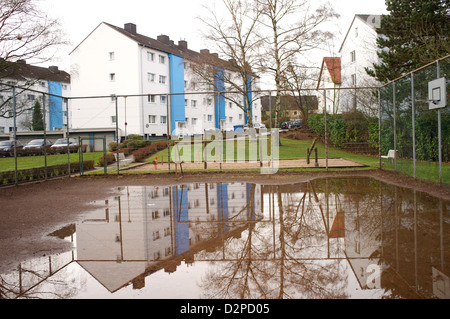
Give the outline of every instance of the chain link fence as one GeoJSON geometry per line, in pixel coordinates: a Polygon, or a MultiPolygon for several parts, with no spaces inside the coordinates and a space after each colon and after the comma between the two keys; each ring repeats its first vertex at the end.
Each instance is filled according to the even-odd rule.
{"type": "Polygon", "coordinates": [[[448,107],[430,110],[429,82],[441,78],[446,78],[446,86],[449,87],[450,65],[450,58],[446,57],[412,72],[381,87],[380,92],[380,167],[384,169],[393,170],[416,178],[432,180],[441,184],[450,184],[449,162],[450,156],[450,112],[448,107]]]}
{"type": "MultiPolygon", "coordinates": [[[[371,156],[379,162],[373,166],[395,171],[420,179],[432,180],[441,184],[450,184],[450,111],[448,107],[430,110],[428,82],[444,77],[448,88],[450,73],[450,57],[445,57],[380,87],[371,87],[312,89],[284,92],[281,109],[275,109],[275,91],[253,91],[262,98],[268,98],[268,106],[262,108],[262,121],[268,128],[288,129],[293,125],[289,134],[279,136],[307,141],[301,156],[305,159],[306,147],[310,147],[313,134],[318,135],[322,143],[318,157],[327,159],[342,156],[355,160],[351,154],[357,153],[371,156]],[[302,122],[303,130],[294,126],[298,122],[302,122]]],[[[18,142],[2,154],[0,170],[0,185],[13,184],[81,173],[97,165],[102,156],[107,163],[111,154],[105,155],[111,142],[120,142],[120,136],[126,136],[127,125],[121,130],[118,123],[126,122],[126,106],[133,98],[148,99],[154,95],[95,96],[74,98],[54,95],[28,87],[17,87],[3,82],[0,86],[2,112],[0,116],[0,144],[12,139],[18,142]],[[86,99],[92,101],[109,100],[108,113],[105,123],[116,122],[106,131],[76,132],[66,126],[71,123],[70,112],[74,99],[86,99]],[[35,151],[28,150],[24,145],[33,140],[64,141],[75,144],[74,148],[63,147],[59,150],[46,146],[35,151]],[[37,103],[42,113],[42,129],[36,131],[33,115],[37,103]]],[[[171,94],[162,94],[165,98],[163,108],[168,114],[171,107],[171,94]]],[[[171,130],[167,129],[161,138],[173,146],[171,130]]],[[[86,115],[86,122],[92,117],[107,116],[102,113],[86,115]]],[[[117,161],[114,173],[119,173],[120,168],[119,161],[117,161]]],[[[108,173],[102,162],[101,173],[108,173]]],[[[165,118],[165,123],[171,123],[170,116],[165,118]]],[[[170,160],[170,152],[167,152],[166,162],[170,160]]],[[[115,148],[116,156],[116,160],[121,158],[115,148]]],[[[223,96],[229,92],[220,92],[223,96]]],[[[212,94],[198,92],[195,94],[212,94]]]]}

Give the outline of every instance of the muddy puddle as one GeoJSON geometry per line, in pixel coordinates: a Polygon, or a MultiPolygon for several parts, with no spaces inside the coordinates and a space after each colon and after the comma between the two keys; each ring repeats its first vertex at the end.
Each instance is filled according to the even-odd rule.
{"type": "Polygon", "coordinates": [[[390,185],[370,178],[325,178],[299,184],[281,185],[265,185],[246,183],[195,183],[166,186],[129,186],[117,188],[113,197],[95,202],[96,208],[80,223],[68,226],[50,235],[72,243],[73,251],[22,262],[14,271],[0,275],[1,298],[111,298],[266,299],[369,298],[450,298],[450,203],[413,190],[390,185]]]}

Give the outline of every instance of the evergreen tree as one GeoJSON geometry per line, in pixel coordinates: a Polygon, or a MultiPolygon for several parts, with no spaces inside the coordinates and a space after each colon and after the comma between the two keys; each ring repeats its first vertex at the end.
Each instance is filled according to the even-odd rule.
{"type": "Polygon", "coordinates": [[[387,9],[391,14],[382,17],[380,27],[376,31],[383,36],[377,39],[378,55],[381,59],[381,64],[373,64],[373,69],[366,69],[367,73],[381,82],[387,82],[426,64],[450,54],[450,0],[386,0],[387,9]]]}
{"type": "Polygon", "coordinates": [[[35,131],[43,131],[44,129],[44,125],[43,116],[40,103],[38,102],[40,101],[36,101],[35,106],[34,104],[32,123],[32,130],[35,131]]]}

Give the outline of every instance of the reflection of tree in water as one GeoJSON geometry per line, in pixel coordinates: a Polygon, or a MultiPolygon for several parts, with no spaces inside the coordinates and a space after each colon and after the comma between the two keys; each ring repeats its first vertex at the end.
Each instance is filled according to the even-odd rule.
{"type": "Polygon", "coordinates": [[[52,261],[51,257],[40,259],[26,262],[25,265],[20,264],[17,270],[5,275],[0,275],[0,299],[13,299],[17,298],[26,299],[65,299],[70,298],[76,295],[81,287],[85,286],[86,277],[78,278],[74,272],[66,271],[72,262],[62,265],[62,267],[58,267],[58,262],[52,261]],[[67,284],[68,281],[72,282],[72,286],[67,284]]]}
{"type": "Polygon", "coordinates": [[[246,239],[239,241],[229,238],[225,244],[227,258],[220,259],[219,252],[215,253],[218,261],[213,269],[206,274],[200,284],[206,298],[240,298],[259,299],[266,298],[270,299],[301,298],[342,298],[346,297],[343,284],[345,280],[338,269],[342,264],[337,260],[317,260],[313,258],[317,253],[316,249],[321,249],[320,241],[326,240],[326,235],[317,205],[313,205],[311,192],[307,189],[300,201],[293,194],[287,195],[282,193],[282,186],[270,186],[275,190],[268,193],[272,200],[271,205],[277,206],[278,216],[276,223],[249,223],[248,228],[242,235],[246,239]]]}

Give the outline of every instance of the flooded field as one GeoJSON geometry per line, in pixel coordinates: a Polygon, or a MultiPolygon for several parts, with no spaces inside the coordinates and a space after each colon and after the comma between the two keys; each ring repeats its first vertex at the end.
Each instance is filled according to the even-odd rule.
{"type": "Polygon", "coordinates": [[[369,178],[324,178],[298,184],[266,185],[239,182],[233,183],[191,183],[166,186],[124,186],[115,189],[115,195],[95,202],[96,207],[81,223],[69,225],[50,235],[72,243],[73,250],[62,254],[42,257],[21,263],[14,271],[0,275],[0,293],[2,298],[168,298],[248,299],[387,298],[450,298],[450,203],[420,192],[391,185],[369,178]]]}

